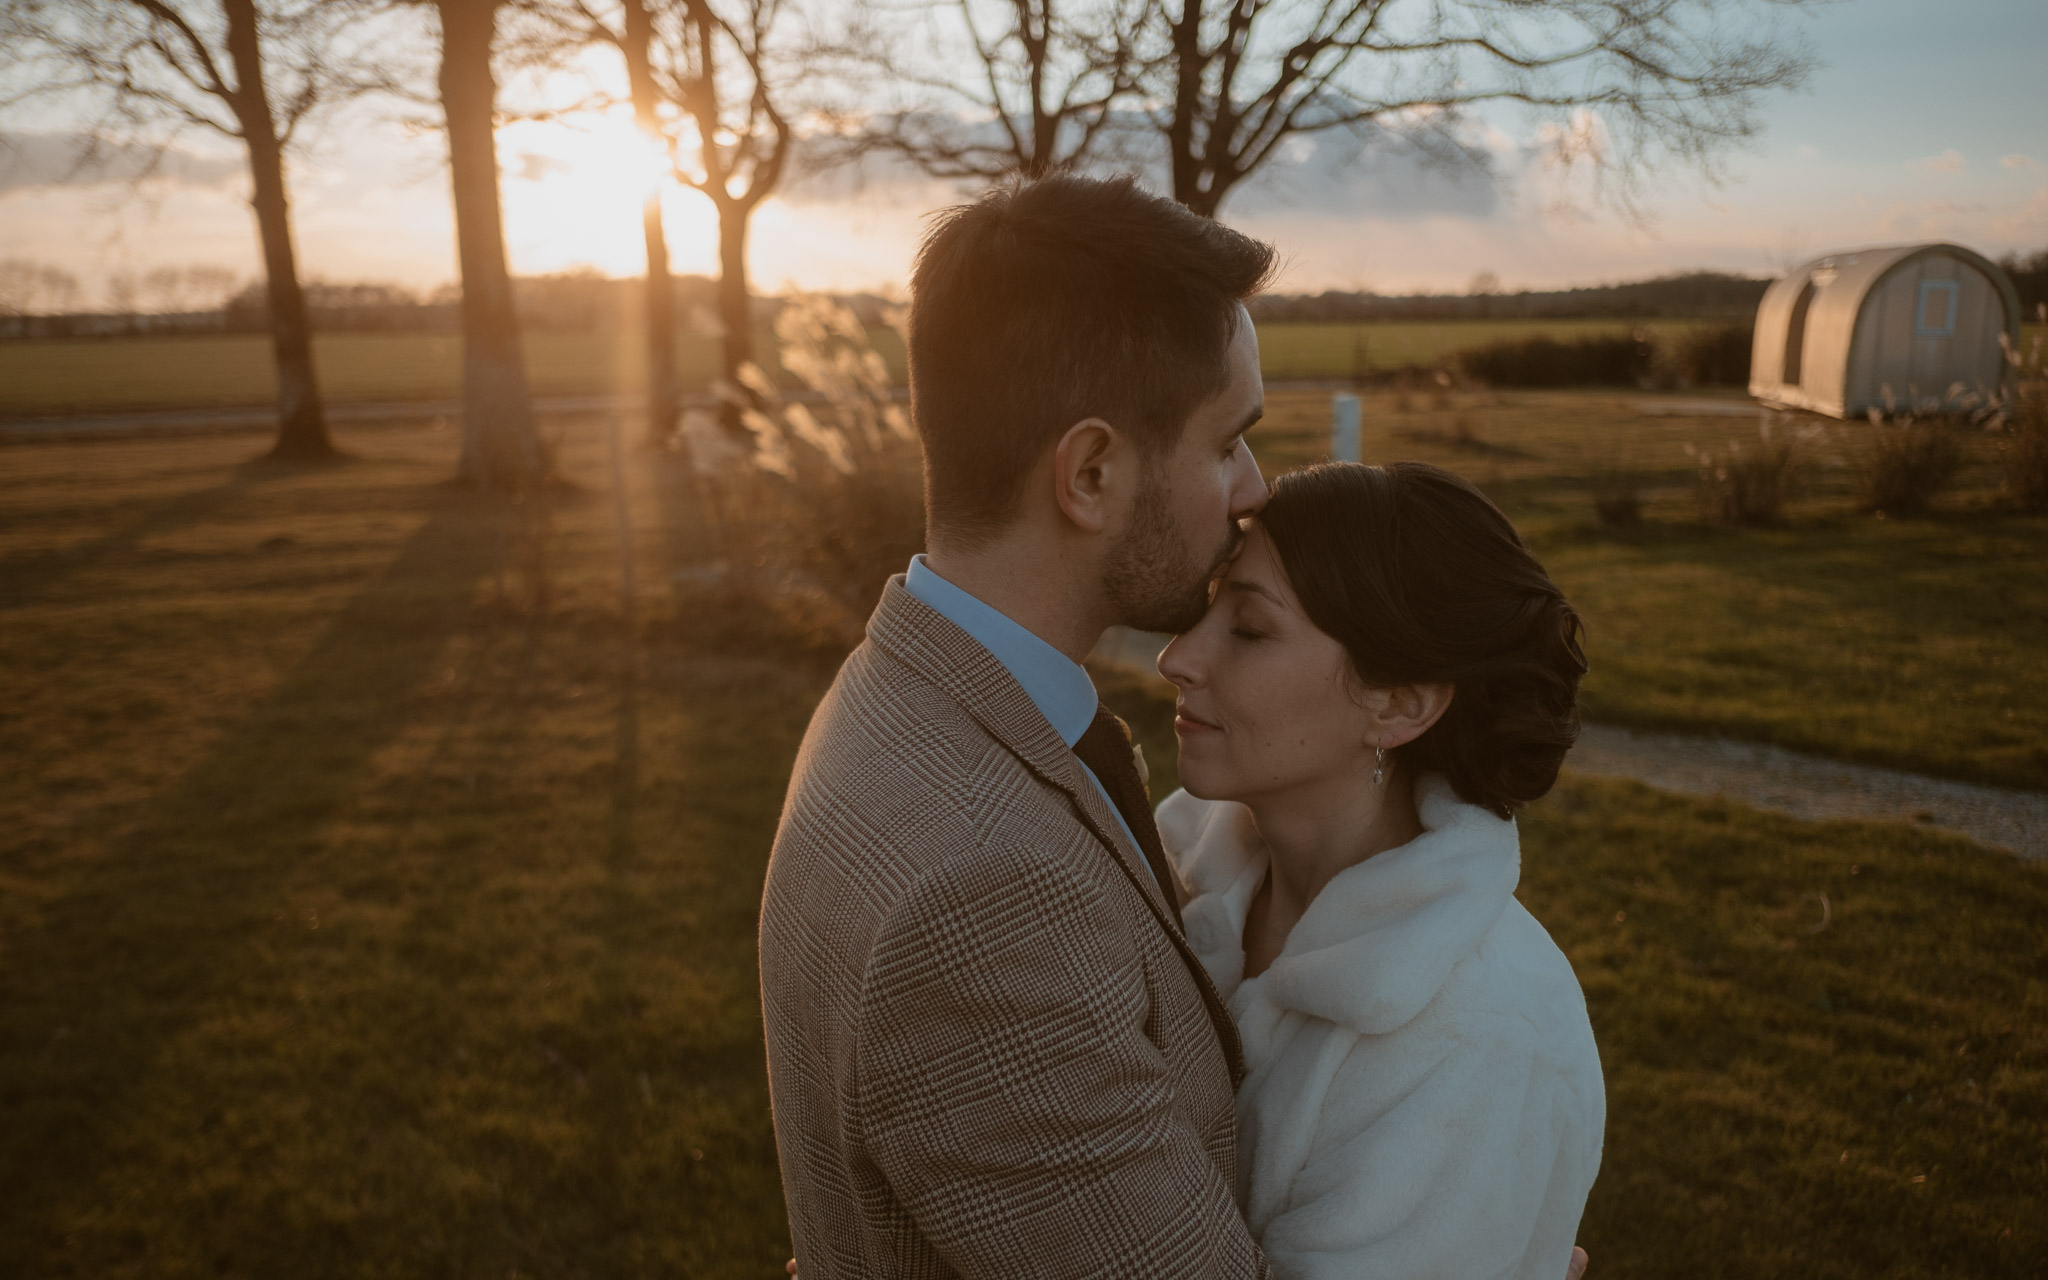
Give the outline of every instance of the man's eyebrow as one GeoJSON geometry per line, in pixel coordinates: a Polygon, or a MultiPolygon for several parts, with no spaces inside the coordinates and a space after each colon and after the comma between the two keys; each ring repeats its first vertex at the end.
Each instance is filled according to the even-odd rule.
{"type": "Polygon", "coordinates": [[[1238,421],[1225,435],[1225,439],[1233,439],[1246,433],[1263,418],[1264,406],[1260,404],[1252,408],[1246,416],[1238,421]]]}
{"type": "Polygon", "coordinates": [[[1233,578],[1226,580],[1225,586],[1233,590],[1253,592],[1262,596],[1284,609],[1286,604],[1273,592],[1264,586],[1247,580],[1233,578]]]}

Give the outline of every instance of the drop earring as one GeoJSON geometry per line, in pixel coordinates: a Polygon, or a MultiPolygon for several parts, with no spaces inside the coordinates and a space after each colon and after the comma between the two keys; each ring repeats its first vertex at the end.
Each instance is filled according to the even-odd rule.
{"type": "Polygon", "coordinates": [[[1381,785],[1384,775],[1384,747],[1375,747],[1375,766],[1372,776],[1373,785],[1381,785]]]}

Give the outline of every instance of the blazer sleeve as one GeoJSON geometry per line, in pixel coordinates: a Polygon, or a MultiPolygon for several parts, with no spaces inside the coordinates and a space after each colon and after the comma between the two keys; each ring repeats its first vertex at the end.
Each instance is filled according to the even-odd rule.
{"type": "MultiPolygon", "coordinates": [[[[1366,1091],[1348,1087],[1341,1069],[1319,1117],[1312,1156],[1296,1175],[1283,1206],[1260,1232],[1275,1274],[1285,1280],[1336,1280],[1341,1277],[1561,1280],[1598,1165],[1605,1107],[1597,1076],[1545,1053],[1511,1027],[1449,1051],[1389,1108],[1354,1109],[1346,1102],[1366,1091]]],[[[1368,1069],[1367,1056],[1354,1050],[1344,1070],[1368,1069]]]]}
{"type": "Polygon", "coordinates": [[[1170,1064],[1145,1031],[1150,1004],[1142,958],[1127,915],[1070,867],[1028,852],[979,850],[931,869],[898,901],[871,953],[859,1017],[856,1104],[850,1111],[860,1140],[927,1241],[963,1277],[1119,1275],[1253,1277],[1269,1274],[1223,1176],[1195,1134],[1172,1122],[1170,1064]]]}

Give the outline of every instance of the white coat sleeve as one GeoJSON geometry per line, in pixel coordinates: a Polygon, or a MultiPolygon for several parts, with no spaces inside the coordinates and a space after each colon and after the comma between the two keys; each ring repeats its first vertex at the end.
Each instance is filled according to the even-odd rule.
{"type": "Polygon", "coordinates": [[[1253,1224],[1279,1280],[1424,1280],[1481,1280],[1492,1277],[1562,1280],[1598,1163],[1605,1109],[1597,1064],[1558,1060],[1521,1018],[1496,1016],[1461,1020],[1446,1038],[1393,1055],[1375,1051],[1371,1036],[1360,1041],[1330,1083],[1306,1159],[1269,1221],[1253,1224]]]}

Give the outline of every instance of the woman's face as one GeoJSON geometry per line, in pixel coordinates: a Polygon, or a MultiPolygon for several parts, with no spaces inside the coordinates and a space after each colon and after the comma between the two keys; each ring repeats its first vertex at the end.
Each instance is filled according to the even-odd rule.
{"type": "Polygon", "coordinates": [[[1161,654],[1157,667],[1179,690],[1176,730],[1181,784],[1203,799],[1247,801],[1341,777],[1353,780],[1372,758],[1373,716],[1351,677],[1344,647],[1309,621],[1286,577],[1270,539],[1254,521],[1242,551],[1219,584],[1210,608],[1195,628],[1178,636],[1161,654]]]}

